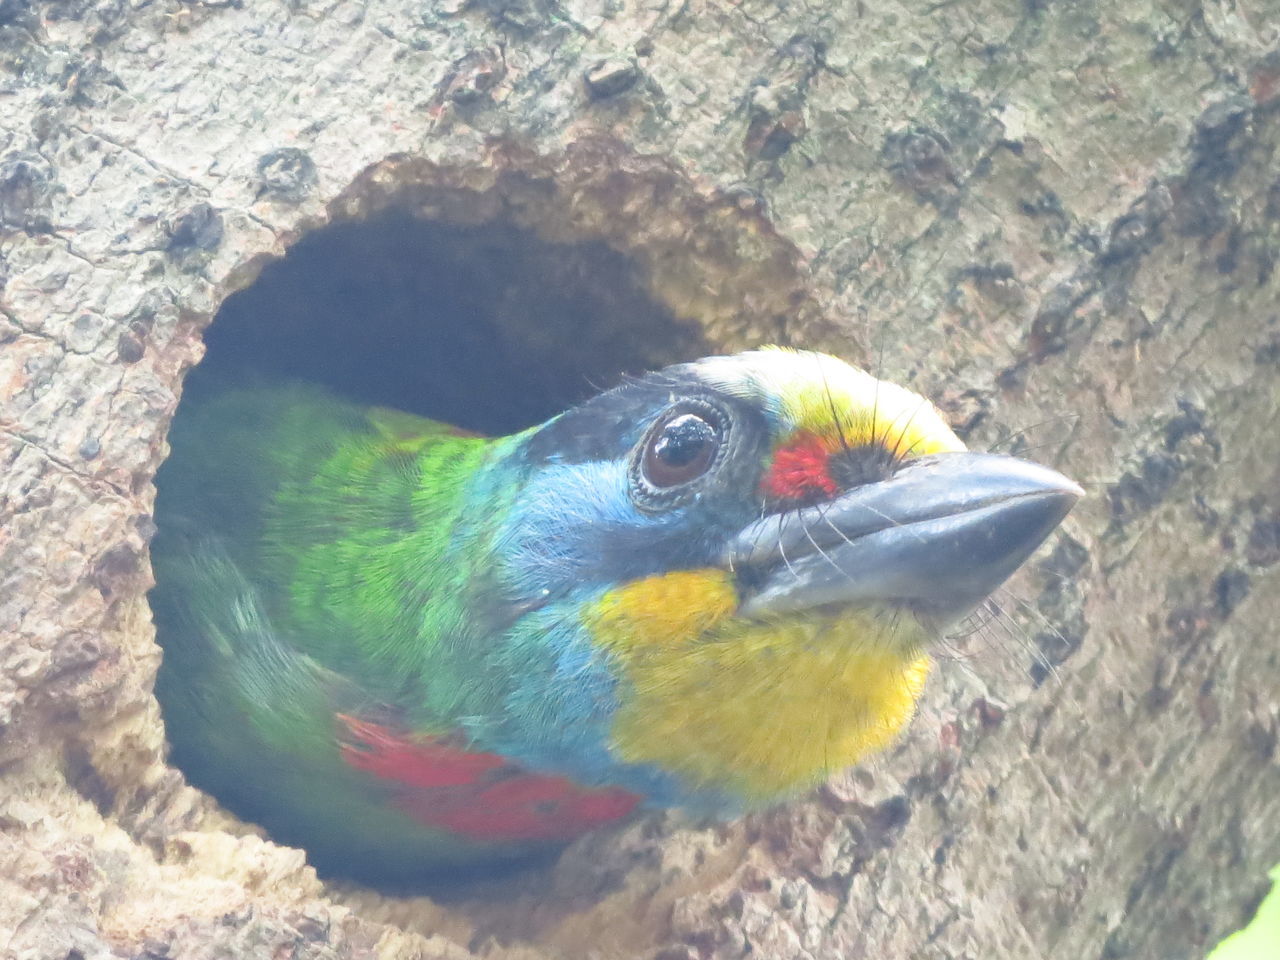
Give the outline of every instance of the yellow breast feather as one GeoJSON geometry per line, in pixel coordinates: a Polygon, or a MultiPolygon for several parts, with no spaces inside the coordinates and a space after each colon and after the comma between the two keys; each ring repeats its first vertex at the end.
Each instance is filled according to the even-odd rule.
{"type": "Polygon", "coordinates": [[[724,570],[679,571],[631,583],[605,594],[589,624],[598,643],[618,659],[628,691],[614,722],[613,741],[620,756],[627,762],[656,764],[699,786],[729,787],[759,806],[817,783],[889,744],[910,718],[931,664],[920,650],[927,637],[910,616],[875,609],[762,623],[733,617],[738,598],[724,570]]]}

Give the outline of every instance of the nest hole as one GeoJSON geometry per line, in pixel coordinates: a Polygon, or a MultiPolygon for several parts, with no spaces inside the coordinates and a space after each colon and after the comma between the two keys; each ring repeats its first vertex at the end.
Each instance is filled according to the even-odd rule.
{"type": "Polygon", "coordinates": [[[268,265],[254,283],[227,299],[206,334],[207,355],[188,379],[187,391],[199,394],[245,380],[303,380],[320,384],[352,400],[401,409],[487,435],[507,434],[542,421],[627,375],[708,353],[697,325],[680,321],[650,295],[637,268],[626,256],[600,241],[546,242],[532,229],[509,222],[455,224],[391,210],[364,220],[337,223],[304,236],[283,258],[268,265]]]}
{"type": "MultiPolygon", "coordinates": [[[[630,375],[714,353],[788,340],[792,323],[816,346],[832,329],[813,299],[798,251],[775,232],[761,210],[736,196],[702,192],[660,159],[637,157],[606,144],[588,143],[549,160],[499,151],[483,169],[438,167],[413,158],[393,158],[365,172],[327,207],[332,221],[305,234],[225,300],[204,334],[206,357],[186,375],[178,421],[202,396],[241,383],[312,382],[357,402],[389,406],[488,435],[502,435],[536,424],[630,375]]],[[[538,940],[559,922],[601,905],[624,883],[649,884],[636,864],[657,863],[652,848],[663,840],[652,822],[641,822],[618,834],[584,836],[558,863],[461,879],[457,884],[422,883],[401,889],[372,886],[321,871],[325,894],[368,918],[425,934],[447,933],[458,942],[538,940]],[[411,894],[427,894],[440,909],[411,894]]],[[[260,263],[254,260],[229,282],[242,282],[260,263]]]]}

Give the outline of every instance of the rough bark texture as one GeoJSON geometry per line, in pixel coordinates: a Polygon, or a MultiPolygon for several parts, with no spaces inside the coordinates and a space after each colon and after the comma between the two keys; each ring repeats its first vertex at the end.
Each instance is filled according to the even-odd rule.
{"type": "MultiPolygon", "coordinates": [[[[849,958],[1193,958],[1247,915],[1280,848],[1280,657],[1274,635],[1280,589],[1280,16],[1276,1],[978,0],[968,3],[573,0],[236,2],[0,0],[0,956],[22,958],[174,957],[849,958]],[[375,221],[394,209],[455,229],[528,230],[543,265],[563,257],[580,289],[590,290],[600,249],[620,257],[672,326],[648,338],[628,297],[612,301],[634,327],[595,368],[585,353],[571,369],[600,378],[675,356],[777,340],[835,350],[934,396],[978,447],[1039,423],[1009,442],[1087,482],[1093,494],[1013,589],[1012,617],[1057,669],[1047,672],[991,625],[940,666],[910,733],[895,751],[791,808],[712,829],[660,817],[579,843],[556,867],[446,901],[385,896],[318,882],[300,853],[264,841],[168,769],[152,681],[158,658],[146,601],[152,481],[183,380],[221,303],[300,238],[339,220],[375,221]]],[[[519,325],[529,279],[492,316],[520,344],[557,341],[553,311],[534,332],[519,325]]],[[[297,287],[294,310],[320,309],[297,287]]]]}

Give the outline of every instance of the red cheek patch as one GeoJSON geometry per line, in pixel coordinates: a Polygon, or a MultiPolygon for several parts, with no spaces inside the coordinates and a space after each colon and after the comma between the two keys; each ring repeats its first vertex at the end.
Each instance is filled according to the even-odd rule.
{"type": "Polygon", "coordinates": [[[776,451],[771,468],[761,482],[762,491],[769,499],[812,502],[833,497],[840,489],[829,473],[830,452],[822,439],[813,434],[804,434],[776,451]]]}

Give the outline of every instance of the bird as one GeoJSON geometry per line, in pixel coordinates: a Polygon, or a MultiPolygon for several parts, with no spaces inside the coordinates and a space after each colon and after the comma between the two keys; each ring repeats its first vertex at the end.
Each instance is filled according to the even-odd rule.
{"type": "Polygon", "coordinates": [[[280,842],[303,848],[320,873],[381,887],[462,876],[552,856],[575,838],[650,810],[676,808],[721,822],[788,801],[890,744],[911,718],[931,665],[930,648],[1016,570],[1062,521],[1084,491],[1058,471],[1013,456],[969,451],[929,400],[828,354],[773,347],[679,363],[624,382],[513,436],[486,437],[395,409],[365,406],[308,383],[240,384],[181,404],[157,480],[151,605],[163,656],[156,683],[172,759],[189,781],[280,842]]]}

